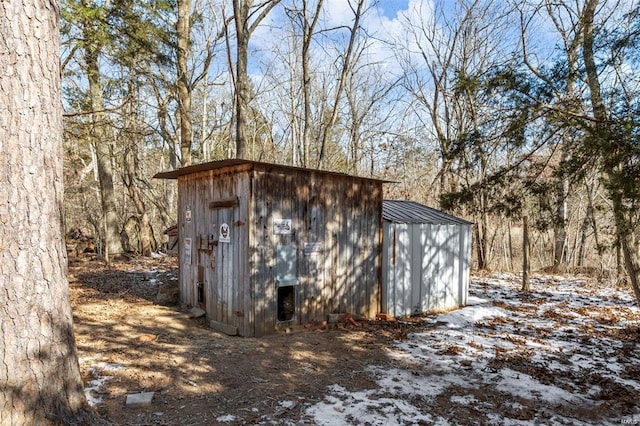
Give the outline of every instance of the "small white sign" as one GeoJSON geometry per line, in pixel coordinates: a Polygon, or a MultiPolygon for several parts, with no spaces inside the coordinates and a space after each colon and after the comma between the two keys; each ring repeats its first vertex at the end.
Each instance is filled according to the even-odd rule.
{"type": "Polygon", "coordinates": [[[191,264],[192,250],[192,239],[190,238],[185,238],[184,241],[184,260],[185,264],[191,264]]]}
{"type": "Polygon", "coordinates": [[[185,212],[185,221],[187,222],[191,222],[192,215],[191,210],[190,208],[187,208],[185,212]]]}
{"type": "Polygon", "coordinates": [[[230,243],[230,229],[228,224],[223,222],[220,226],[219,235],[219,242],[226,243],[230,243]]]}
{"type": "Polygon", "coordinates": [[[305,243],[304,248],[304,252],[305,256],[317,255],[317,254],[321,253],[322,247],[322,243],[320,242],[311,242],[309,243],[305,243]]]}
{"type": "Polygon", "coordinates": [[[292,219],[273,219],[273,230],[274,234],[291,234],[292,232],[292,219]]]}

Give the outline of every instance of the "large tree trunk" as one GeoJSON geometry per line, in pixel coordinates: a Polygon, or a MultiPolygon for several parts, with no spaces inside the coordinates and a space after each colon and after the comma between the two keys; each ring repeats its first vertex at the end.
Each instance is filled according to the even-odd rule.
{"type": "Polygon", "coordinates": [[[315,29],[317,23],[323,6],[323,0],[318,0],[316,6],[315,10],[310,23],[307,17],[307,1],[303,0],[303,9],[302,13],[303,29],[302,31],[303,43],[301,55],[302,69],[303,100],[304,110],[302,144],[301,150],[302,158],[301,166],[308,167],[309,157],[311,122],[311,75],[309,67],[309,52],[315,29]]]}
{"type": "MultiPolygon", "coordinates": [[[[99,32],[95,25],[101,25],[86,17],[83,21],[83,33],[85,40],[85,60],[86,72],[89,84],[89,93],[92,116],[91,136],[96,152],[97,163],[104,228],[104,255],[108,262],[110,256],[121,254],[123,250],[120,237],[120,221],[117,211],[114,187],[111,144],[106,129],[107,118],[104,109],[103,93],[100,78],[99,57],[102,46],[101,45],[99,32]]],[[[92,7],[86,0],[83,3],[88,7],[92,7]]]]}
{"type": "Polygon", "coordinates": [[[192,161],[192,137],[191,102],[191,86],[188,71],[188,64],[190,33],[190,16],[191,0],[178,0],[178,17],[176,25],[177,41],[177,79],[178,107],[180,123],[180,135],[181,163],[182,167],[191,165],[192,161]]]}
{"type": "Polygon", "coordinates": [[[235,158],[247,158],[246,135],[246,110],[248,106],[249,98],[249,83],[247,66],[248,62],[248,45],[250,34],[248,19],[249,8],[251,7],[251,1],[234,0],[234,15],[236,30],[236,46],[235,105],[236,133],[235,138],[236,142],[235,147],[235,158]]]}
{"type": "Polygon", "coordinates": [[[63,210],[62,133],[58,22],[58,5],[56,1],[20,0],[3,0],[0,4],[0,120],[0,260],[0,311],[0,425],[24,425],[96,423],[86,405],[75,347],[66,273],[66,254],[63,236],[62,214],[63,210]]]}
{"type": "Polygon", "coordinates": [[[281,0],[268,0],[255,5],[253,0],[233,0],[234,17],[236,32],[236,55],[235,86],[235,118],[236,122],[235,149],[235,158],[248,159],[248,151],[246,135],[247,133],[247,113],[250,97],[250,85],[248,73],[248,45],[250,37],[260,23],[267,15],[281,0]],[[248,22],[251,16],[252,22],[248,22]]]}
{"type": "Polygon", "coordinates": [[[609,126],[608,113],[601,94],[600,82],[593,49],[594,39],[594,19],[596,10],[598,6],[598,0],[588,0],[585,5],[583,20],[584,24],[583,55],[585,70],[590,93],[590,97],[595,123],[593,131],[602,152],[611,163],[605,172],[608,182],[608,189],[611,200],[615,222],[617,241],[622,251],[625,267],[631,287],[634,292],[637,302],[640,303],[640,261],[638,257],[638,249],[633,240],[633,224],[624,202],[624,195],[619,183],[624,172],[620,170],[620,163],[624,161],[624,153],[620,152],[619,144],[609,126]]]}
{"type": "MultiPolygon", "coordinates": [[[[140,243],[136,250],[140,252],[143,256],[150,256],[155,247],[153,233],[144,199],[144,195],[139,187],[139,182],[143,181],[140,177],[139,151],[138,147],[145,142],[140,137],[143,133],[140,127],[140,118],[137,112],[138,108],[135,101],[130,101],[125,110],[126,135],[124,159],[125,166],[124,179],[124,183],[129,193],[130,198],[136,209],[139,226],[139,234],[137,239],[140,243]]],[[[135,87],[132,80],[129,82],[128,93],[136,93],[136,100],[140,96],[135,87]]],[[[134,69],[129,71],[133,73],[134,69]]]]}
{"type": "Polygon", "coordinates": [[[634,243],[633,232],[631,232],[630,221],[625,212],[625,208],[623,204],[622,194],[618,191],[612,191],[612,201],[616,227],[617,244],[621,251],[625,269],[629,278],[629,282],[636,298],[636,300],[640,305],[640,262],[637,255],[638,251],[637,247],[634,243]]]}
{"type": "MultiPolygon", "coordinates": [[[[562,132],[560,144],[560,160],[556,166],[555,199],[554,238],[554,256],[553,265],[555,270],[560,270],[562,265],[567,262],[568,242],[568,210],[567,205],[569,197],[570,183],[570,177],[565,167],[570,158],[570,150],[575,138],[568,132],[562,132]]],[[[558,3],[551,0],[546,0],[545,6],[551,20],[556,27],[564,45],[566,56],[566,62],[568,69],[566,85],[566,92],[561,102],[571,104],[579,104],[576,87],[576,79],[579,74],[578,67],[582,29],[581,24],[574,26],[569,32],[564,26],[565,22],[557,16],[558,3]]]]}
{"type": "Polygon", "coordinates": [[[125,154],[126,172],[125,185],[128,190],[130,198],[134,205],[138,216],[140,230],[139,235],[140,247],[135,248],[144,256],[151,256],[153,249],[153,234],[146,206],[144,202],[142,194],[136,183],[139,179],[138,174],[139,170],[137,148],[132,141],[126,149],[125,154]]]}

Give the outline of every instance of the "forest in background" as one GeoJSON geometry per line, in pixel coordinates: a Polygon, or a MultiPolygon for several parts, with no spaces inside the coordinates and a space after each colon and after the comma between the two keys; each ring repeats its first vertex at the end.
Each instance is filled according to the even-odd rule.
{"type": "Polygon", "coordinates": [[[163,243],[163,231],[176,223],[176,182],[151,179],[157,172],[202,162],[235,157],[374,177],[397,182],[384,185],[387,199],[412,199],[474,221],[474,268],[518,271],[522,265],[522,217],[530,219],[532,268],[589,272],[630,281],[639,301],[640,183],[640,4],[633,0],[509,0],[409,1],[406,9],[389,18],[383,12],[386,0],[105,0],[63,0],[61,9],[65,169],[65,218],[69,237],[93,236],[97,250],[106,257],[125,252],[149,255],[163,243]]]}

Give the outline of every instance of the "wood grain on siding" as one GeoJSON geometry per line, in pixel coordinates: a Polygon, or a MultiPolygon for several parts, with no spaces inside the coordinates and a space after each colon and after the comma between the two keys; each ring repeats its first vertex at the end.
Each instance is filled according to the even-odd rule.
{"type": "Polygon", "coordinates": [[[380,234],[382,199],[381,182],[305,170],[288,170],[256,167],[252,169],[244,167],[226,171],[212,170],[179,177],[180,194],[179,201],[181,239],[192,238],[193,246],[192,267],[182,264],[180,275],[182,302],[194,305],[197,301],[194,268],[199,265],[205,267],[207,317],[218,328],[236,329],[240,335],[259,336],[275,332],[277,320],[275,262],[276,249],[280,245],[295,245],[299,283],[296,287],[296,324],[324,320],[330,312],[346,312],[373,317],[378,311],[381,258],[380,234]],[[218,236],[221,223],[229,224],[231,241],[203,249],[198,243],[201,235],[218,236]],[[293,229],[290,234],[274,234],[273,219],[292,219],[293,229]],[[184,209],[190,205],[192,212],[192,222],[184,223],[184,209]],[[306,243],[319,245],[319,250],[305,256],[306,243]]]}

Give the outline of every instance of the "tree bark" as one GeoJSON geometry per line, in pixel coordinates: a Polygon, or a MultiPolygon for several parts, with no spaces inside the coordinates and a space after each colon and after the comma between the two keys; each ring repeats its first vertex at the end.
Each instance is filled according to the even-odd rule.
{"type": "MultiPolygon", "coordinates": [[[[570,151],[571,145],[574,141],[574,137],[569,132],[564,132],[561,136],[560,147],[560,160],[556,166],[554,236],[554,255],[553,266],[558,272],[567,261],[568,243],[567,229],[568,223],[568,211],[567,204],[569,197],[570,184],[569,180],[570,176],[566,170],[566,164],[570,159],[570,151]]],[[[544,5],[547,11],[548,16],[555,26],[562,40],[564,46],[568,71],[566,82],[566,90],[561,101],[567,105],[577,104],[576,79],[579,74],[578,63],[583,28],[581,23],[567,27],[567,20],[560,18],[561,14],[558,10],[564,8],[556,2],[551,0],[546,0],[544,5]]]]}
{"type": "Polygon", "coordinates": [[[247,154],[246,139],[246,110],[248,103],[248,96],[249,88],[247,64],[248,62],[248,43],[249,39],[248,26],[248,12],[250,5],[249,1],[234,0],[234,15],[236,30],[236,80],[235,78],[236,90],[235,97],[236,141],[235,158],[246,158],[247,154]]]}
{"type": "Polygon", "coordinates": [[[143,199],[142,194],[136,183],[138,179],[138,160],[137,149],[134,142],[127,147],[125,152],[126,174],[125,185],[128,190],[130,198],[135,206],[138,217],[140,230],[139,235],[140,247],[135,248],[144,256],[150,256],[154,248],[153,239],[153,234],[146,206],[143,199]]]}
{"type": "Polygon", "coordinates": [[[162,92],[158,85],[154,83],[152,87],[158,107],[157,108],[156,113],[160,135],[168,148],[169,154],[169,164],[172,169],[176,169],[178,166],[178,161],[176,153],[177,146],[176,139],[169,128],[169,108],[170,98],[166,94],[162,92]]]}
{"type": "Polygon", "coordinates": [[[255,31],[256,27],[281,0],[267,0],[256,7],[262,11],[254,19],[250,25],[248,16],[256,14],[250,12],[253,6],[253,0],[233,0],[233,5],[236,34],[236,48],[235,97],[236,142],[235,153],[236,158],[246,159],[248,156],[246,133],[247,121],[247,113],[250,97],[250,87],[248,73],[248,45],[251,34],[255,31]]]}
{"type": "Polygon", "coordinates": [[[309,51],[316,25],[320,16],[323,4],[323,0],[318,0],[316,6],[314,14],[311,18],[311,23],[307,18],[307,1],[303,0],[303,9],[302,13],[303,27],[303,40],[301,56],[302,68],[303,100],[304,110],[302,142],[302,146],[301,150],[302,158],[301,166],[307,167],[309,159],[310,134],[311,128],[311,74],[309,68],[309,51]]]}
{"type": "Polygon", "coordinates": [[[356,10],[354,12],[354,21],[353,25],[349,30],[349,39],[347,48],[345,52],[340,75],[338,82],[329,119],[324,125],[321,132],[320,145],[317,164],[318,169],[322,169],[325,156],[326,147],[329,141],[336,123],[340,101],[348,76],[349,71],[353,68],[352,59],[351,59],[359,30],[365,4],[365,0],[357,0],[356,10]]]}
{"type": "Polygon", "coordinates": [[[529,275],[530,271],[529,246],[529,236],[528,217],[524,215],[523,220],[523,261],[522,284],[522,288],[521,290],[526,292],[530,291],[530,282],[529,275]]]}
{"type": "Polygon", "coordinates": [[[610,128],[609,115],[602,97],[600,82],[593,49],[594,39],[594,19],[596,10],[598,6],[598,0],[588,0],[585,5],[583,16],[584,27],[583,46],[583,55],[585,71],[587,76],[587,82],[590,92],[591,105],[595,121],[593,132],[600,150],[607,158],[610,166],[604,171],[608,181],[607,187],[612,203],[617,241],[622,251],[624,263],[631,287],[639,304],[640,302],[640,261],[637,254],[638,249],[633,243],[632,223],[625,205],[623,191],[619,184],[619,174],[625,173],[619,170],[625,154],[621,153],[617,141],[610,128]]]}
{"type": "Polygon", "coordinates": [[[191,100],[191,85],[188,73],[188,65],[190,34],[190,16],[191,0],[178,0],[178,17],[176,25],[177,43],[177,79],[178,107],[180,123],[180,140],[181,162],[182,167],[192,165],[192,139],[191,100]]]}
{"type": "Polygon", "coordinates": [[[64,246],[62,216],[63,209],[62,128],[58,24],[59,12],[57,1],[19,0],[3,0],[0,4],[0,118],[0,258],[0,342],[0,425],[95,424],[84,397],[74,339],[66,273],[66,251],[64,246]]]}
{"type": "Polygon", "coordinates": [[[485,270],[487,266],[486,257],[486,229],[483,229],[481,220],[480,223],[476,223],[475,228],[474,226],[476,237],[476,250],[478,266],[478,270],[485,270]]]}
{"type": "Polygon", "coordinates": [[[556,204],[554,230],[554,257],[553,266],[556,271],[561,271],[562,265],[566,263],[567,259],[567,201],[569,193],[569,183],[567,174],[562,171],[563,164],[562,163],[568,159],[567,148],[567,142],[563,140],[562,153],[563,157],[559,166],[561,170],[558,177],[555,185],[556,199],[556,204]]]}
{"type": "MultiPolygon", "coordinates": [[[[83,28],[86,72],[89,84],[89,95],[92,114],[91,138],[96,150],[97,163],[104,228],[104,256],[109,262],[109,256],[121,254],[123,250],[120,237],[120,222],[117,212],[114,188],[111,145],[106,130],[107,117],[104,111],[104,105],[102,87],[100,79],[99,58],[102,47],[100,40],[99,29],[95,27],[102,24],[85,17],[82,24],[83,28]]],[[[87,7],[93,7],[85,0],[83,4],[87,7]]]]}

